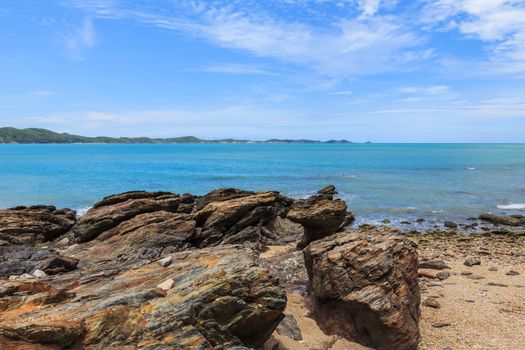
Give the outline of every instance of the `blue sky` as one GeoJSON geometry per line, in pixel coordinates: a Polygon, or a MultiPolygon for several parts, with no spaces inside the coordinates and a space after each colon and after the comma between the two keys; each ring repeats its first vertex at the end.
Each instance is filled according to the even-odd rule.
{"type": "Polygon", "coordinates": [[[0,0],[0,126],[38,127],[84,135],[145,136],[161,137],[191,135],[207,138],[305,138],[384,142],[525,142],[525,0],[303,0],[159,1],[119,0],[0,0]]]}

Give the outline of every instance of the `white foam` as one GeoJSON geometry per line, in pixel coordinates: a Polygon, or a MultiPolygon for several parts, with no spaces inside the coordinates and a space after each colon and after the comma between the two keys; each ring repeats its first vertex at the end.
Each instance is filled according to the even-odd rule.
{"type": "Polygon", "coordinates": [[[76,209],[77,217],[81,217],[85,214],[86,214],[87,211],[92,208],[91,206],[89,207],[87,207],[76,209]]]}
{"type": "Polygon", "coordinates": [[[525,203],[511,203],[513,204],[501,205],[497,205],[498,210],[499,209],[506,210],[525,210],[525,203]]]}
{"type": "Polygon", "coordinates": [[[474,170],[477,168],[473,167],[469,167],[466,169],[470,170],[474,170]]]}

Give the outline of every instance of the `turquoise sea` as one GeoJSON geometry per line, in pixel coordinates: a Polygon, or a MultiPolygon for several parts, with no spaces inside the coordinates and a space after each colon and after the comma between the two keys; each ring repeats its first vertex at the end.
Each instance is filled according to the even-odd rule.
{"type": "Polygon", "coordinates": [[[342,198],[346,200],[360,222],[373,222],[388,218],[395,222],[423,217],[438,221],[446,219],[464,220],[486,211],[498,213],[525,214],[525,144],[143,144],[125,145],[105,144],[75,145],[0,145],[0,208],[34,204],[50,204],[77,209],[82,213],[96,201],[109,194],[138,189],[149,190],[163,190],[181,193],[203,194],[217,187],[235,187],[257,191],[267,189],[276,190],[293,197],[305,197],[328,184],[335,184],[342,198]]]}

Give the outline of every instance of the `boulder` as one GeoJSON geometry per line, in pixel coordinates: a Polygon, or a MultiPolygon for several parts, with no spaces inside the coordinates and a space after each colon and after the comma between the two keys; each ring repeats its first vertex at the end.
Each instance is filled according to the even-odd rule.
{"type": "Polygon", "coordinates": [[[284,316],[283,311],[286,304],[286,295],[276,279],[270,276],[267,270],[258,266],[258,261],[253,251],[239,246],[225,246],[177,253],[172,255],[172,264],[161,268],[156,261],[129,269],[96,273],[87,266],[64,274],[50,276],[43,280],[24,280],[4,281],[0,290],[0,347],[7,349],[130,349],[195,349],[259,347],[268,339],[284,316]],[[171,281],[168,289],[165,281],[171,281]]]}
{"type": "Polygon", "coordinates": [[[480,219],[484,221],[490,222],[493,224],[498,224],[510,226],[525,226],[525,217],[517,215],[518,216],[499,216],[492,214],[487,213],[479,215],[479,219],[480,219]]]}
{"type": "Polygon", "coordinates": [[[341,228],[347,218],[347,207],[345,202],[341,200],[319,199],[308,199],[303,201],[297,201],[287,215],[287,218],[294,222],[301,224],[304,228],[304,235],[303,239],[299,245],[302,249],[311,242],[322,238],[332,234],[341,228]]]}
{"type": "Polygon", "coordinates": [[[13,244],[33,244],[39,242],[51,241],[69,231],[76,221],[76,213],[69,209],[58,209],[53,206],[32,206],[30,207],[20,207],[4,210],[0,210],[0,240],[13,244]]]}
{"type": "Polygon", "coordinates": [[[325,333],[348,337],[354,337],[366,346],[371,346],[376,349],[395,349],[406,350],[418,349],[419,333],[418,329],[420,296],[417,271],[418,259],[415,244],[405,238],[377,233],[373,235],[356,232],[342,233],[313,242],[303,251],[308,274],[315,299],[314,314],[325,333]]]}
{"type": "Polygon", "coordinates": [[[133,218],[138,215],[160,211],[176,212],[179,206],[180,196],[165,192],[147,192],[135,191],[107,197],[93,206],[79,221],[72,230],[78,242],[86,242],[94,239],[104,232],[112,229],[124,222],[133,218]]]}

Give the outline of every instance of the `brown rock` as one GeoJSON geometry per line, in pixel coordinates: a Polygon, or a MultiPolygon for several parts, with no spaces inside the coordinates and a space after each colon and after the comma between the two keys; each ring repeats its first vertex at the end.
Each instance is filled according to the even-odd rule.
{"type": "Polygon", "coordinates": [[[162,268],[155,262],[131,269],[95,273],[86,268],[51,277],[45,282],[10,281],[3,283],[0,292],[0,343],[4,349],[54,349],[58,348],[121,349],[125,350],[150,348],[193,349],[224,348],[239,346],[254,347],[261,346],[269,337],[283,317],[286,300],[284,291],[265,269],[258,267],[256,256],[251,251],[238,246],[226,246],[216,248],[174,253],[171,266],[162,268]],[[173,287],[168,290],[158,289],[157,285],[169,279],[173,280],[173,287]]]}
{"type": "Polygon", "coordinates": [[[33,206],[31,207],[20,207],[4,210],[0,210],[0,240],[13,244],[33,244],[37,242],[43,242],[52,240],[69,231],[76,221],[76,216],[75,212],[69,209],[57,209],[53,206],[33,206]]]}
{"type": "Polygon", "coordinates": [[[427,261],[423,261],[419,263],[418,267],[421,268],[430,269],[441,270],[446,269],[450,269],[450,267],[442,260],[429,260],[427,261]]]}
{"type": "Polygon", "coordinates": [[[430,298],[426,298],[423,302],[422,305],[425,306],[437,309],[441,308],[441,306],[439,302],[435,299],[431,297],[428,297],[430,298]]]}
{"type": "Polygon", "coordinates": [[[72,257],[62,256],[53,256],[45,260],[40,264],[39,269],[43,271],[47,274],[56,274],[64,272],[68,272],[76,269],[80,260],[72,257]]]}
{"type": "Polygon", "coordinates": [[[303,247],[307,245],[311,242],[322,238],[332,234],[338,230],[344,223],[347,216],[347,207],[345,202],[340,200],[333,201],[328,199],[322,199],[320,200],[312,200],[298,201],[287,214],[287,218],[294,222],[301,224],[304,228],[304,237],[299,247],[303,247]]]}
{"type": "Polygon", "coordinates": [[[304,251],[305,261],[314,295],[318,302],[313,310],[319,324],[327,334],[336,334],[344,336],[355,335],[366,345],[370,345],[377,349],[416,349],[419,341],[419,331],[418,326],[420,297],[417,274],[417,254],[415,244],[399,236],[367,235],[352,232],[339,234],[311,243],[304,251]]]}
{"type": "Polygon", "coordinates": [[[469,258],[468,258],[464,261],[464,265],[469,267],[472,266],[476,265],[480,265],[481,263],[480,259],[473,257],[469,258]]]}
{"type": "Polygon", "coordinates": [[[481,220],[490,222],[494,224],[498,224],[510,226],[525,226],[525,217],[521,216],[516,217],[514,216],[499,216],[492,214],[487,213],[485,214],[481,214],[479,217],[481,220]]]}

